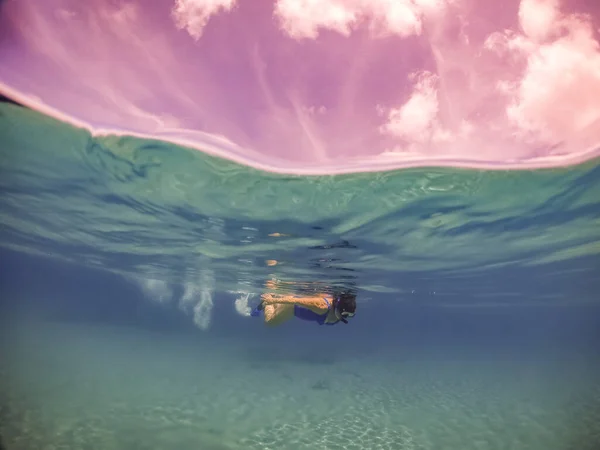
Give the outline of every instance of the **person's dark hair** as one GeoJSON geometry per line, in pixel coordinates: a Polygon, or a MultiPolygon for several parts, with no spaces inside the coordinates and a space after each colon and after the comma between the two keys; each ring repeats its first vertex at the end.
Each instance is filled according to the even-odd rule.
{"type": "Polygon", "coordinates": [[[349,292],[342,292],[337,294],[337,308],[340,313],[345,312],[351,313],[355,313],[356,309],[356,294],[349,292]]]}

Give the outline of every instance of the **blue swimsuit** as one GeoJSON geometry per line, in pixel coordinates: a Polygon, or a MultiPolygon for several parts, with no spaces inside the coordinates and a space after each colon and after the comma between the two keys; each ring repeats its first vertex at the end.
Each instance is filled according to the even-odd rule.
{"type": "Polygon", "coordinates": [[[325,323],[331,308],[331,304],[327,298],[322,298],[326,301],[328,308],[327,312],[323,314],[319,314],[307,308],[298,305],[294,305],[294,316],[299,319],[307,321],[311,321],[315,322],[320,325],[333,325],[338,322],[325,323]]]}

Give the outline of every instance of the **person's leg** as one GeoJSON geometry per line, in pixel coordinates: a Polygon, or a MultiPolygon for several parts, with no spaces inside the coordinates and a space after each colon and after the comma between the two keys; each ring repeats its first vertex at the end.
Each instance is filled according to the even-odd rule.
{"type": "Polygon", "coordinates": [[[290,304],[270,304],[268,305],[264,305],[264,313],[265,323],[270,326],[275,326],[287,321],[291,319],[294,315],[294,305],[290,304]]]}

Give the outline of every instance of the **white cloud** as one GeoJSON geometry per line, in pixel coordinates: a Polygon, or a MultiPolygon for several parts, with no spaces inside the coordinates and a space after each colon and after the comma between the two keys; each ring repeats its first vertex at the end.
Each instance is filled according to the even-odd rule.
{"type": "Polygon", "coordinates": [[[442,141],[450,138],[450,133],[441,127],[438,120],[439,107],[437,85],[437,76],[426,71],[419,74],[412,74],[411,78],[415,79],[415,84],[412,95],[405,104],[398,108],[393,108],[388,112],[386,124],[382,126],[381,131],[392,136],[414,143],[424,143],[434,141],[442,141]]]}
{"type": "Polygon", "coordinates": [[[506,111],[509,119],[522,136],[534,141],[551,145],[562,142],[591,126],[600,119],[600,44],[595,40],[593,27],[589,18],[581,15],[567,15],[560,13],[557,0],[522,0],[519,11],[519,19],[523,34],[507,35],[504,40],[500,39],[500,46],[525,60],[526,64],[521,77],[515,81],[507,82],[500,81],[499,88],[511,97],[506,111]]]}
{"type": "MultiPolygon", "coordinates": [[[[518,14],[519,29],[493,33],[485,41],[483,47],[493,59],[468,59],[468,51],[461,53],[455,44],[449,43],[440,54],[437,74],[422,72],[415,80],[412,93],[405,104],[387,111],[386,122],[379,131],[396,138],[400,144],[395,147],[403,152],[430,151],[437,144],[436,150],[444,153],[469,148],[470,154],[496,151],[493,142],[502,142],[528,152],[538,148],[556,148],[582,136],[598,136],[597,127],[600,122],[600,45],[595,37],[591,19],[583,15],[562,14],[557,0],[521,0],[518,14]],[[449,55],[465,55],[460,67],[443,67],[449,55]],[[466,83],[456,84],[446,74],[464,70],[466,83]],[[445,111],[440,111],[440,97],[448,102],[445,111]]],[[[505,158],[512,152],[508,149],[501,152],[505,158]]]]}
{"type": "Polygon", "coordinates": [[[175,21],[176,25],[179,29],[184,29],[196,40],[200,38],[211,16],[221,11],[229,12],[234,6],[237,0],[177,0],[172,11],[172,15],[175,21]]]}
{"type": "Polygon", "coordinates": [[[532,40],[540,43],[547,39],[553,31],[553,25],[559,20],[558,4],[558,0],[523,0],[520,5],[519,12],[519,18],[521,26],[526,36],[532,40]]]}
{"type": "Polygon", "coordinates": [[[424,18],[429,15],[437,15],[443,12],[449,0],[277,0],[275,7],[275,16],[280,20],[281,26],[286,33],[295,38],[316,38],[321,30],[330,30],[345,35],[349,35],[352,29],[363,23],[369,23],[372,33],[376,35],[387,35],[391,34],[403,36],[416,35],[422,32],[424,18]]]}
{"type": "Polygon", "coordinates": [[[302,0],[279,0],[275,5],[275,15],[280,19],[282,27],[290,36],[297,38],[315,38],[318,36],[319,28],[326,28],[340,33],[344,35],[349,35],[351,25],[357,20],[357,11],[352,8],[347,8],[342,1],[302,0]]]}

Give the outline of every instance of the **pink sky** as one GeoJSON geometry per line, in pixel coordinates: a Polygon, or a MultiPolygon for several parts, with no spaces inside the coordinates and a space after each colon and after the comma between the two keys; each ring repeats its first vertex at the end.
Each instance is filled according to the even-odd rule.
{"type": "Polygon", "coordinates": [[[0,4],[0,92],[31,107],[89,129],[95,134],[124,133],[158,138],[186,145],[263,169],[291,173],[329,173],[379,170],[419,165],[443,165],[481,167],[545,167],[572,164],[600,155],[600,3],[595,0],[269,0],[8,0],[0,4]]]}

